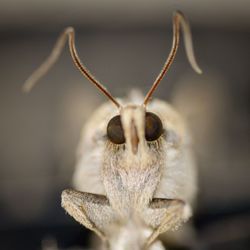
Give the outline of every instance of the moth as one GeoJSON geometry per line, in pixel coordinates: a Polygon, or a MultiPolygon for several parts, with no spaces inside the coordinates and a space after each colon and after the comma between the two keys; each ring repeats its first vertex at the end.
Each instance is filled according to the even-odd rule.
{"type": "Polygon", "coordinates": [[[197,192],[197,172],[191,146],[191,138],[186,125],[180,114],[167,102],[157,99],[151,100],[152,95],[168,70],[175,57],[180,39],[180,28],[183,29],[185,47],[188,59],[192,67],[197,73],[201,72],[194,55],[190,27],[187,20],[181,12],[177,11],[173,15],[173,39],[171,51],[161,71],[155,80],[145,97],[135,93],[126,98],[115,98],[87,69],[80,60],[75,45],[75,33],[73,28],[69,27],[64,30],[47,60],[38,68],[24,84],[24,91],[29,91],[34,85],[51,67],[55,63],[68,39],[70,52],[74,63],[81,73],[107,97],[110,101],[97,109],[84,127],[78,150],[78,157],[73,179],[75,189],[67,189],[62,192],[61,201],[62,207],[77,221],[87,228],[95,232],[102,240],[104,249],[129,249],[138,250],[142,249],[159,250],[165,248],[157,238],[160,234],[169,230],[176,229],[192,215],[192,204],[197,192]]]}

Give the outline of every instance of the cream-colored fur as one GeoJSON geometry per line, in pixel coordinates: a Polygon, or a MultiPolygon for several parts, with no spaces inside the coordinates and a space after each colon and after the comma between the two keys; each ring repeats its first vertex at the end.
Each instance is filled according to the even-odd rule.
{"type": "MultiPolygon", "coordinates": [[[[126,149],[121,149],[121,146],[113,145],[107,138],[106,133],[107,125],[110,119],[119,113],[109,102],[105,104],[95,111],[93,115],[83,129],[82,136],[78,149],[76,167],[73,178],[74,187],[78,190],[87,193],[106,196],[111,209],[106,215],[115,217],[113,221],[104,222],[96,215],[89,215],[104,232],[104,238],[108,240],[110,249],[131,249],[131,243],[135,249],[142,249],[144,243],[150,241],[150,249],[164,249],[159,242],[152,244],[156,237],[163,232],[176,227],[180,222],[188,219],[192,213],[192,203],[196,195],[196,170],[192,155],[191,140],[185,123],[177,112],[167,103],[156,99],[147,105],[146,111],[143,106],[131,104],[131,100],[135,103],[141,103],[140,95],[118,100],[124,105],[120,113],[126,140],[126,149]],[[155,113],[161,119],[165,133],[158,141],[149,146],[144,137],[144,119],[145,111],[155,113]],[[127,126],[131,123],[131,119],[135,120],[139,138],[138,152],[134,155],[129,144],[130,131],[127,126]],[[165,205],[161,206],[156,210],[148,208],[152,199],[181,200],[185,206],[165,205]],[[169,219],[170,214],[176,214],[177,220],[169,219]],[[126,241],[127,236],[130,240],[126,241]]],[[[86,219],[73,217],[86,226],[86,219]]],[[[88,205],[83,201],[82,203],[88,216],[88,205]]],[[[64,202],[64,207],[72,206],[68,203],[64,202]]],[[[93,213],[93,209],[89,208],[89,214],[93,213]]],[[[162,204],[160,200],[154,204],[162,204]]],[[[88,227],[95,231],[95,228],[88,227]]]]}
{"type": "MultiPolygon", "coordinates": [[[[158,198],[177,198],[182,199],[191,204],[196,195],[197,181],[195,162],[193,158],[191,140],[189,133],[183,120],[177,112],[173,109],[171,105],[163,101],[155,100],[148,105],[147,110],[156,114],[162,119],[163,126],[166,131],[167,137],[166,141],[162,146],[164,162],[162,172],[162,176],[154,196],[158,198]]],[[[73,183],[76,189],[86,192],[90,192],[98,194],[106,194],[104,186],[101,178],[101,174],[103,162],[103,156],[105,149],[105,142],[103,138],[106,134],[106,129],[108,121],[119,112],[113,107],[112,103],[108,102],[95,111],[93,115],[83,129],[82,135],[77,152],[77,163],[73,179],[73,183]]],[[[126,103],[124,99],[122,103],[126,103]]],[[[126,101],[130,104],[130,100],[126,101]]],[[[138,102],[142,101],[139,98],[138,102]]]]}

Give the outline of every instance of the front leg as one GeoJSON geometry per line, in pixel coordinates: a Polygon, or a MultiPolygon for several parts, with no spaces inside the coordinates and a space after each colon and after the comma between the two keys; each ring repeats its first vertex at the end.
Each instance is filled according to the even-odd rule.
{"type": "Polygon", "coordinates": [[[117,218],[109,204],[108,200],[105,196],[77,191],[75,190],[68,189],[63,191],[61,196],[63,201],[61,203],[63,208],[77,221],[83,225],[87,228],[93,231],[100,237],[105,241],[107,240],[104,232],[107,226],[113,222],[117,218]]]}
{"type": "Polygon", "coordinates": [[[190,206],[181,200],[175,199],[166,199],[154,198],[147,209],[143,213],[143,217],[142,217],[146,224],[154,229],[153,233],[149,237],[146,243],[146,248],[148,248],[160,234],[165,232],[169,230],[179,228],[180,224],[188,220],[191,215],[191,210],[190,206]]]}

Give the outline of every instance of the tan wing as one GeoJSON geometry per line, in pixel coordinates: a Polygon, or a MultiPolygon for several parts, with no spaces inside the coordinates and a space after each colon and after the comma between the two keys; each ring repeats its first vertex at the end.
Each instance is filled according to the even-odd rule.
{"type": "Polygon", "coordinates": [[[113,212],[108,200],[105,196],[88,193],[81,192],[69,189],[63,191],[62,196],[62,207],[77,221],[83,225],[87,228],[97,233],[98,236],[105,240],[106,239],[105,232],[107,229],[107,225],[111,224],[115,219],[116,221],[116,216],[113,212]]]}
{"type": "Polygon", "coordinates": [[[156,238],[162,233],[167,232],[165,231],[176,229],[191,216],[190,211],[187,205],[183,201],[174,199],[153,199],[148,209],[145,210],[143,214],[143,219],[146,224],[154,229],[154,230],[148,239],[146,244],[147,246],[151,245],[156,238]]]}

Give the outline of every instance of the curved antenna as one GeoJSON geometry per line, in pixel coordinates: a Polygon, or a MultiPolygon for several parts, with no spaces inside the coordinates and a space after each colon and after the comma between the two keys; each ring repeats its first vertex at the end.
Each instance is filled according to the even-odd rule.
{"type": "Polygon", "coordinates": [[[152,86],[148,92],[144,100],[143,105],[145,105],[146,106],[149,100],[153,93],[156,89],[166,73],[173,62],[179,45],[180,29],[180,23],[181,25],[183,30],[184,38],[184,42],[187,56],[190,63],[192,67],[197,73],[201,74],[202,72],[195,59],[192,42],[192,39],[190,27],[188,21],[180,11],[176,11],[173,16],[173,38],[172,47],[168,57],[161,71],[154,82],[152,86]]]}
{"type": "Polygon", "coordinates": [[[119,108],[121,107],[121,106],[104,86],[97,80],[95,78],[87,69],[82,63],[78,55],[75,45],[75,35],[74,28],[72,27],[67,27],[59,37],[51,53],[48,57],[41,65],[25,82],[22,88],[24,92],[28,92],[33,88],[40,78],[42,78],[49,70],[55,63],[58,59],[67,40],[68,37],[69,41],[69,47],[71,55],[72,58],[74,63],[81,73],[92,83],[104,94],[119,108]]]}

